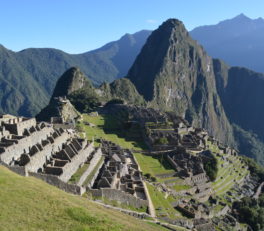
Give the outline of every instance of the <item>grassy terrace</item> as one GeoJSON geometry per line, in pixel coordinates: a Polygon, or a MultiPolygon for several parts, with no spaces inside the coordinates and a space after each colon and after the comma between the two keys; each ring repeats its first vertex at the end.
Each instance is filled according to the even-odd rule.
{"type": "MultiPolygon", "coordinates": [[[[216,157],[218,161],[218,169],[219,169],[216,180],[212,185],[217,195],[221,195],[232,189],[235,183],[235,180],[238,181],[240,180],[248,174],[247,170],[241,168],[241,162],[238,157],[232,156],[227,157],[232,161],[232,163],[226,162],[221,159],[221,156],[216,156],[216,157]],[[224,163],[228,163],[223,167],[220,167],[222,166],[220,165],[224,163]]],[[[219,150],[217,146],[212,144],[208,142],[209,147],[213,152],[214,154],[219,153],[219,150]]],[[[221,155],[226,156],[226,153],[221,155]]]]}
{"type": "Polygon", "coordinates": [[[97,171],[98,170],[100,165],[101,165],[104,160],[104,157],[102,156],[92,171],[87,177],[83,183],[83,186],[86,186],[92,179],[94,175],[97,171]]]}
{"type": "Polygon", "coordinates": [[[181,214],[175,209],[174,210],[173,206],[170,204],[176,200],[170,196],[169,195],[166,199],[165,196],[165,194],[159,191],[153,186],[149,184],[147,184],[148,190],[151,196],[153,204],[156,209],[156,213],[159,218],[162,218],[163,216],[167,216],[172,219],[178,218],[182,218],[181,214]]]}
{"type": "Polygon", "coordinates": [[[116,211],[107,209],[87,200],[86,198],[69,194],[36,178],[30,177],[22,177],[10,171],[1,165],[0,168],[0,231],[11,231],[15,230],[24,231],[48,231],[52,230],[61,231],[121,231],[136,231],[141,230],[143,231],[164,230],[162,227],[139,220],[132,217],[116,211]]]}
{"type": "Polygon", "coordinates": [[[82,167],[78,169],[74,175],[73,175],[69,181],[69,183],[77,183],[83,174],[87,169],[89,165],[90,164],[86,164],[86,162],[82,167]]]}

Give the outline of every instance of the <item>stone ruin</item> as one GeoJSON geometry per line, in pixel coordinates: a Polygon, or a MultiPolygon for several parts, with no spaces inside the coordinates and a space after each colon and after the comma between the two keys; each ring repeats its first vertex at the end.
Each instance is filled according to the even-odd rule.
{"type": "Polygon", "coordinates": [[[111,200],[114,200],[129,204],[135,207],[148,206],[146,193],[143,181],[137,164],[135,160],[133,155],[130,150],[124,149],[124,150],[117,145],[109,141],[102,140],[102,151],[105,157],[105,160],[95,181],[91,191],[95,196],[100,190],[101,195],[111,200]],[[114,194],[118,196],[114,196],[114,194]]]}
{"type": "Polygon", "coordinates": [[[94,149],[93,144],[86,141],[86,140],[78,138],[77,134],[73,130],[57,129],[50,124],[42,122],[38,123],[36,122],[35,118],[30,118],[16,117],[9,115],[2,115],[0,118],[0,159],[1,163],[13,170],[23,175],[35,174],[35,176],[42,178],[48,178],[48,176],[54,176],[49,178],[49,183],[54,183],[55,176],[60,181],[66,183],[71,177],[87,160],[94,149]]]}
{"type": "Polygon", "coordinates": [[[213,216],[213,213],[211,208],[205,204],[203,203],[196,202],[196,201],[192,199],[188,201],[183,201],[179,202],[176,206],[176,209],[180,211],[184,216],[191,218],[199,219],[201,218],[205,219],[214,217],[213,216]]]}

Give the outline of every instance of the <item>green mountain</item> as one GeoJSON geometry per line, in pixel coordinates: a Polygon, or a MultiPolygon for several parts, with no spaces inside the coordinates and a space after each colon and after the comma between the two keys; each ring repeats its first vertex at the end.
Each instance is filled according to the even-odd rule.
{"type": "Polygon", "coordinates": [[[141,31],[134,34],[127,34],[117,41],[109,43],[99,49],[88,52],[82,54],[72,55],[56,49],[28,49],[17,52],[13,52],[0,45],[0,87],[1,91],[0,100],[0,112],[9,113],[16,115],[30,116],[35,115],[47,104],[55,86],[58,77],[68,69],[73,66],[77,66],[81,68],[85,75],[89,77],[95,85],[99,85],[105,81],[110,82],[116,79],[124,76],[142,47],[150,33],[149,31],[141,31]]]}
{"type": "Polygon", "coordinates": [[[122,78],[116,80],[109,84],[110,83],[103,83],[100,87],[100,88],[96,90],[97,93],[106,100],[108,101],[112,99],[121,99],[125,101],[127,103],[137,105],[145,105],[145,101],[143,97],[139,94],[136,88],[132,82],[128,79],[126,78],[122,78]]]}
{"type": "Polygon", "coordinates": [[[65,72],[58,80],[51,98],[49,104],[40,111],[36,116],[37,120],[42,121],[50,121],[51,117],[62,117],[64,121],[71,121],[79,117],[78,111],[83,112],[87,112],[99,106],[103,103],[113,100],[121,100],[127,103],[135,105],[145,105],[145,101],[141,95],[140,96],[138,92],[132,82],[128,79],[124,78],[118,79],[109,84],[110,83],[103,83],[99,88],[95,88],[90,81],[80,69],[76,67],[72,67],[65,72]]]}
{"type": "Polygon", "coordinates": [[[264,94],[264,74],[254,72],[245,68],[235,67],[230,67],[220,60],[213,60],[217,89],[227,116],[230,122],[234,125],[235,131],[235,136],[238,141],[238,146],[241,150],[243,154],[249,153],[249,155],[253,156],[260,162],[264,164],[263,152],[264,148],[264,126],[262,121],[264,114],[264,104],[263,100],[264,94]]]}
{"type": "Polygon", "coordinates": [[[213,68],[213,61],[199,45],[193,40],[190,37],[182,22],[175,19],[170,19],[165,22],[156,30],[151,34],[130,70],[127,77],[134,83],[140,94],[142,94],[146,100],[150,101],[152,106],[166,110],[171,110],[184,117],[196,127],[204,127],[213,135],[222,141],[233,144],[232,128],[227,118],[217,91],[213,68]]]}
{"type": "Polygon", "coordinates": [[[264,162],[263,152],[264,142],[264,126],[262,122],[263,114],[264,75],[244,68],[234,67],[230,67],[220,60],[210,58],[202,47],[195,41],[191,38],[181,22],[175,19],[170,19],[162,24],[158,29],[151,34],[128,73],[128,78],[134,83],[140,94],[142,94],[151,106],[168,111],[175,111],[178,115],[182,116],[197,127],[202,127],[208,130],[210,134],[216,137],[223,142],[227,143],[239,148],[242,153],[253,157],[263,164],[264,162]]]}

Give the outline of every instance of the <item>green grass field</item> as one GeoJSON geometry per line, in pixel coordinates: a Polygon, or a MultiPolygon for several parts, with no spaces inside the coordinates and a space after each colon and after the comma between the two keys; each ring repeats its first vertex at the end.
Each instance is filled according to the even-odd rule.
{"type": "MultiPolygon", "coordinates": [[[[142,150],[143,144],[138,142],[132,141],[127,140],[127,139],[117,132],[118,126],[119,126],[114,118],[110,116],[103,116],[101,115],[93,117],[86,114],[83,114],[83,120],[79,125],[85,132],[88,140],[92,140],[94,137],[94,140],[101,138],[112,141],[119,145],[123,148],[127,148],[137,150],[142,150]],[[91,123],[95,125],[95,127],[91,127],[83,123],[87,122],[91,123]]],[[[96,146],[99,143],[95,143],[96,146]]]]}
{"type": "Polygon", "coordinates": [[[101,206],[87,200],[86,198],[66,193],[38,179],[31,177],[23,177],[14,173],[0,165],[0,231],[47,231],[100,231],[121,231],[125,230],[129,231],[136,230],[148,231],[157,230],[164,230],[162,227],[142,221],[116,211],[107,209],[101,206]]]}
{"type": "Polygon", "coordinates": [[[145,155],[141,153],[134,153],[135,158],[136,156],[137,162],[138,162],[143,173],[149,173],[153,176],[157,175],[158,174],[162,174],[171,173],[175,172],[171,166],[163,159],[161,157],[153,158],[155,157],[145,155]]]}

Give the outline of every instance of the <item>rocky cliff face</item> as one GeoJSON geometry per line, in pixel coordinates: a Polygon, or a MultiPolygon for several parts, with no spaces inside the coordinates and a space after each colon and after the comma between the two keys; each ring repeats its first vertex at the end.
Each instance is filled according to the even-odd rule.
{"type": "Polygon", "coordinates": [[[219,97],[217,92],[212,60],[201,47],[193,40],[190,37],[182,22],[175,19],[170,19],[165,22],[155,31],[150,36],[128,73],[128,77],[135,85],[139,92],[145,99],[149,101],[151,106],[157,107],[166,110],[173,110],[179,115],[184,117],[195,126],[205,128],[213,135],[222,141],[232,144],[233,142],[232,128],[227,118],[219,97]]]}

